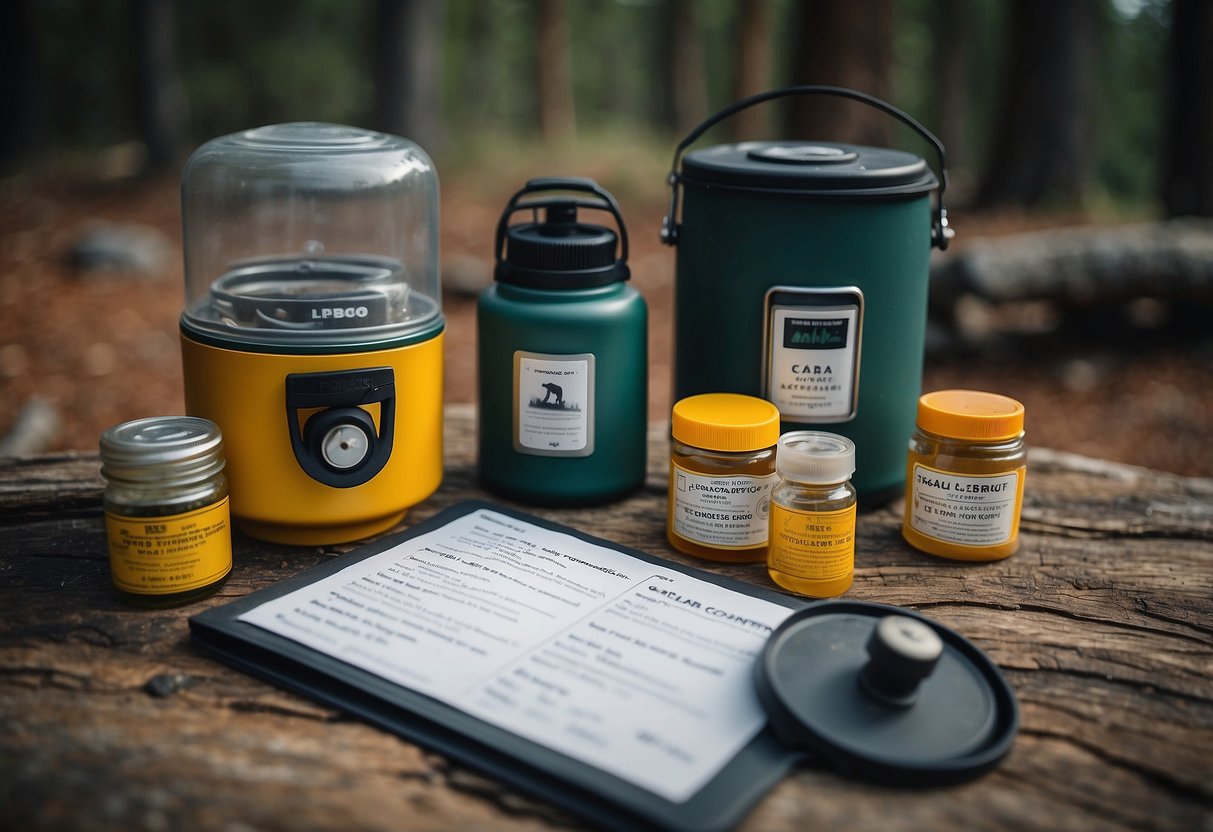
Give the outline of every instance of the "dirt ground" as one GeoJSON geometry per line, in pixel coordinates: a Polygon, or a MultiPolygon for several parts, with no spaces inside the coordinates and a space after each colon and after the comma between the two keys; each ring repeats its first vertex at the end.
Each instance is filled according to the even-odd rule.
{"type": "MultiPolygon", "coordinates": [[[[174,177],[106,183],[62,177],[0,181],[0,437],[8,433],[34,400],[58,418],[46,450],[94,449],[103,428],[139,416],[184,412],[177,325],[183,299],[178,185],[174,177]],[[134,223],[160,230],[169,244],[161,266],[151,274],[83,269],[70,263],[69,252],[83,231],[99,222],[134,223]]],[[[1074,332],[1004,335],[975,346],[948,346],[928,353],[924,390],[957,386],[1006,392],[1026,403],[1029,443],[1196,476],[1213,476],[1213,321],[1174,331],[1162,320],[1139,332],[1133,347],[1074,332]]],[[[668,414],[673,253],[656,242],[665,196],[659,188],[637,189],[603,180],[619,198],[632,235],[634,281],[651,305],[650,417],[657,419],[668,414]]],[[[447,287],[486,278],[492,259],[492,237],[498,213],[519,181],[471,186],[444,179],[442,226],[444,270],[447,287]]],[[[447,329],[446,401],[471,402],[475,398],[474,295],[450,290],[444,296],[447,329]]],[[[952,212],[961,237],[1006,230],[1008,223],[952,212]]]]}

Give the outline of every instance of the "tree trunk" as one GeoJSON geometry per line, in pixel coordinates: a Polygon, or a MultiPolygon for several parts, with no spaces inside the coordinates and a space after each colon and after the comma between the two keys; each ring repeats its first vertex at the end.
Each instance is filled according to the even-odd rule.
{"type": "Polygon", "coordinates": [[[1015,205],[1033,207],[1048,203],[1061,204],[1080,202],[1091,172],[1092,140],[1089,105],[1092,95],[1097,6],[1089,0],[1020,0],[1007,5],[1005,79],[994,129],[992,152],[988,155],[978,201],[982,206],[1015,205]]]}
{"type": "Polygon", "coordinates": [[[4,7],[4,23],[0,27],[0,101],[4,102],[4,129],[0,131],[0,169],[9,168],[33,153],[43,132],[45,112],[45,97],[41,94],[42,80],[38,57],[36,29],[36,0],[15,0],[4,7]]]}
{"type": "Polygon", "coordinates": [[[184,146],[186,110],[185,98],[178,63],[171,0],[137,0],[133,7],[136,56],[136,108],[140,134],[147,150],[147,163],[151,169],[164,169],[176,163],[184,146]]]}
{"type": "Polygon", "coordinates": [[[1169,89],[1171,94],[1168,156],[1164,164],[1162,195],[1167,212],[1170,216],[1188,215],[1213,216],[1213,56],[1208,47],[1213,41],[1213,5],[1206,0],[1175,0],[1172,6],[1171,47],[1169,89]]]}
{"type": "Polygon", "coordinates": [[[702,48],[698,30],[698,19],[694,0],[658,0],[657,9],[659,37],[654,40],[656,75],[660,82],[656,86],[656,120],[661,126],[674,132],[680,137],[689,132],[706,118],[709,109],[702,48]]]}
{"type": "MultiPolygon", "coordinates": [[[[791,82],[795,84],[826,84],[846,87],[887,99],[892,65],[892,0],[814,0],[795,4],[791,32],[791,82]]],[[[790,100],[785,119],[785,129],[789,137],[808,139],[825,139],[880,146],[891,144],[894,122],[880,111],[843,99],[821,96],[801,96],[790,100]]]]}
{"type": "Polygon", "coordinates": [[[933,48],[932,61],[933,118],[930,128],[944,144],[947,151],[950,177],[949,189],[963,182],[963,177],[950,176],[956,171],[963,170],[968,162],[967,129],[970,113],[968,98],[968,75],[966,63],[969,28],[968,0],[939,0],[933,15],[933,48]]]}
{"type": "Polygon", "coordinates": [[[443,5],[441,0],[378,0],[375,16],[374,80],[375,86],[375,126],[380,130],[408,137],[426,148],[436,147],[442,141],[443,125],[441,110],[441,51],[443,36],[443,5]]]}
{"type": "MultiPolygon", "coordinates": [[[[733,77],[732,97],[734,101],[767,90],[770,85],[770,66],[772,9],[770,0],[740,0],[737,6],[735,66],[733,77]]],[[[754,107],[740,112],[730,120],[735,140],[753,140],[771,137],[770,108],[754,107]]]]}
{"type": "MultiPolygon", "coordinates": [[[[494,124],[500,129],[515,129],[521,120],[503,100],[504,86],[502,82],[501,62],[497,40],[499,25],[490,2],[469,3],[464,19],[453,18],[454,23],[461,28],[450,29],[449,36],[452,42],[460,46],[458,58],[454,66],[458,105],[451,114],[450,129],[463,133],[474,134],[483,130],[485,125],[494,124]]],[[[528,90],[527,101],[531,100],[528,90]]]]}
{"type": "Polygon", "coordinates": [[[575,114],[572,79],[569,14],[566,0],[538,0],[536,11],[536,46],[535,65],[538,100],[540,133],[543,141],[559,141],[571,138],[575,132],[575,114]]]}

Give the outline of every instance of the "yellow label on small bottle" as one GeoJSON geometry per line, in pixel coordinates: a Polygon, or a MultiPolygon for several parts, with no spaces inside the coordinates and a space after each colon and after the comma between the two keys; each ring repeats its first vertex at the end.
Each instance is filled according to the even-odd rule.
{"type": "Polygon", "coordinates": [[[228,497],[196,511],[177,515],[135,518],[105,513],[112,577],[116,588],[130,593],[156,595],[176,593],[204,587],[224,577],[232,567],[232,549],[228,497]]]}
{"type": "Polygon", "coordinates": [[[853,572],[857,506],[853,505],[841,510],[826,512],[809,512],[797,511],[776,503],[772,507],[769,534],[768,567],[792,577],[817,581],[847,578],[853,572]]]}

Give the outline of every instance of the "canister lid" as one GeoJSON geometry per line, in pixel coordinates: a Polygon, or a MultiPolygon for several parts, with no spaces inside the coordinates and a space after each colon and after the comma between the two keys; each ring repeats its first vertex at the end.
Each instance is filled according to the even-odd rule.
{"type": "Polygon", "coordinates": [[[917,409],[917,425],[923,430],[939,436],[971,440],[1006,440],[1019,436],[1024,430],[1025,408],[1019,401],[1003,395],[972,390],[950,389],[926,393],[920,397],[917,409]]]}
{"type": "Polygon", "coordinates": [[[855,445],[851,440],[836,434],[818,431],[793,431],[782,435],[779,439],[776,458],[776,469],[780,475],[798,482],[827,484],[840,483],[850,478],[855,470],[855,445]]]}
{"type": "Polygon", "coordinates": [[[830,196],[869,196],[876,197],[910,195],[930,192],[940,185],[936,176],[922,157],[900,150],[828,142],[806,141],[763,141],[713,146],[687,154],[683,161],[681,179],[686,186],[732,187],[741,190],[769,191],[830,196]]]}
{"type": "Polygon", "coordinates": [[[779,412],[775,405],[762,399],[736,393],[707,393],[684,398],[675,404],[672,413],[671,433],[674,439],[685,444],[710,450],[736,452],[760,450],[775,445],[779,438],[779,412]]]}
{"type": "Polygon", "coordinates": [[[840,773],[859,778],[908,785],[940,785],[966,780],[992,768],[1009,751],[1018,727],[1018,709],[1013,692],[994,664],[975,646],[954,631],[915,612],[884,605],[860,602],[821,602],[792,615],[773,633],[755,666],[756,687],[774,733],[784,744],[812,752],[840,773]]]}
{"type": "Polygon", "coordinates": [[[156,416],[132,420],[107,429],[101,436],[99,441],[103,476],[107,479],[134,482],[173,482],[182,484],[206,479],[224,469],[223,439],[219,426],[208,419],[186,416],[156,416]]]}

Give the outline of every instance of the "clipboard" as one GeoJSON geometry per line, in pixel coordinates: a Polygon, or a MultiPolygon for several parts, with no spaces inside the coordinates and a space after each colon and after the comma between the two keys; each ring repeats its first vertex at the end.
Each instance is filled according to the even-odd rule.
{"type": "Polygon", "coordinates": [[[344,712],[494,778],[605,829],[622,830],[649,828],[679,832],[729,830],[805,755],[780,743],[768,728],[761,729],[715,776],[683,802],[674,802],[594,766],[520,736],[434,698],[239,619],[246,612],[381,553],[409,539],[431,532],[471,512],[488,510],[668,569],[797,611],[808,606],[805,601],[660,558],[524,513],[483,501],[470,500],[456,504],[404,532],[388,536],[231,603],[190,617],[191,640],[200,650],[241,671],[344,712]]]}

